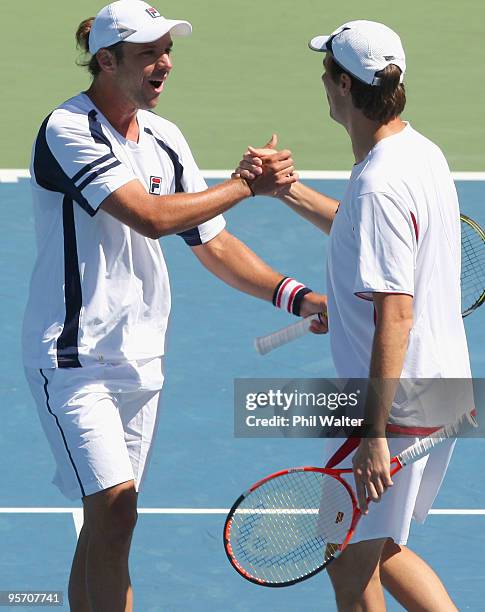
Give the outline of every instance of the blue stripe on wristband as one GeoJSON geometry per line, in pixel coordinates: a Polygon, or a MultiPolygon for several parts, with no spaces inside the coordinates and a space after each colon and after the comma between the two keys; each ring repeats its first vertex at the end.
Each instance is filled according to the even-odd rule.
{"type": "Polygon", "coordinates": [[[293,301],[292,309],[292,313],[296,315],[296,316],[300,316],[301,307],[304,296],[313,291],[305,286],[304,288],[300,289],[296,295],[293,301]]]}
{"type": "Polygon", "coordinates": [[[279,291],[282,285],[289,277],[285,277],[281,279],[281,280],[277,285],[275,288],[273,295],[272,300],[273,305],[276,306],[276,303],[279,291]]]}
{"type": "Polygon", "coordinates": [[[301,283],[290,277],[284,277],[279,282],[275,288],[272,299],[272,303],[277,307],[286,310],[290,313],[300,316],[301,307],[304,296],[311,292],[311,289],[305,286],[301,283]]]}

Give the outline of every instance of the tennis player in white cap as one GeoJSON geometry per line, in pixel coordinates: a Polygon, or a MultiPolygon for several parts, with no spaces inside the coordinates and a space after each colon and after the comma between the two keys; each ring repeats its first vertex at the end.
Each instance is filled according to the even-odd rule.
{"type": "MultiPolygon", "coordinates": [[[[407,609],[440,612],[457,610],[434,570],[406,547],[412,517],[423,522],[439,490],[454,446],[452,441],[400,473],[392,484],[388,460],[411,442],[409,438],[391,438],[389,432],[398,430],[411,437],[425,433],[420,426],[427,420],[439,424],[439,415],[412,414],[414,407],[393,402],[393,395],[385,394],[386,382],[402,378],[469,378],[471,374],[466,339],[461,315],[460,270],[460,226],[457,193],[446,161],[439,148],[400,118],[406,99],[403,81],[406,68],[405,55],[399,36],[384,24],[364,20],[348,22],[329,35],[315,37],[308,43],[312,50],[325,53],[323,83],[332,118],[348,131],[355,159],[346,194],[340,203],[297,182],[280,198],[291,208],[330,235],[327,266],[328,314],[331,348],[337,375],[341,378],[372,378],[379,392],[366,405],[367,436],[357,443],[352,456],[349,442],[341,450],[328,439],[329,467],[352,459],[360,509],[367,511],[366,495],[377,502],[359,524],[352,545],[328,568],[340,611],[386,610],[382,585],[407,609]]],[[[250,149],[234,174],[253,180],[271,157],[274,141],[263,149],[250,149]]]]}
{"type": "MultiPolygon", "coordinates": [[[[149,111],[156,106],[172,69],[172,37],[189,35],[192,27],[187,21],[165,19],[154,7],[138,0],[122,0],[109,5],[81,24],[76,35],[80,46],[91,54],[87,65],[93,78],[90,88],[59,106],[43,122],[34,146],[31,169],[38,254],[32,277],[23,330],[23,355],[27,377],[58,468],[54,482],[68,498],[83,500],[84,520],[72,567],[69,588],[70,609],[74,612],[119,612],[133,609],[128,557],[137,514],[137,496],[147,468],[158,418],[158,402],[163,382],[164,341],[170,307],[170,290],[167,271],[158,237],[178,232],[207,269],[232,286],[302,316],[325,309],[325,300],[302,284],[276,273],[226,230],[222,213],[254,193],[277,194],[295,181],[290,151],[275,155],[266,174],[251,184],[238,177],[208,189],[181,132],[175,125],[149,111]]],[[[168,609],[160,600],[159,610],[168,609]]]]}

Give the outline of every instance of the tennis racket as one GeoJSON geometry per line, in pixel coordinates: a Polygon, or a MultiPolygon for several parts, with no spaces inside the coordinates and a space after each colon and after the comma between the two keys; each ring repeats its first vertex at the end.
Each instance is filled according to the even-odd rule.
{"type": "MultiPolygon", "coordinates": [[[[461,255],[462,259],[461,284],[462,317],[465,317],[478,308],[485,300],[485,232],[477,223],[465,215],[461,214],[461,255]]],[[[320,315],[312,315],[273,333],[256,338],[254,342],[256,350],[259,354],[263,355],[308,333],[312,320],[317,320],[320,315]]]]}
{"type": "MultiPolygon", "coordinates": [[[[224,529],[224,547],[229,560],[238,573],[251,582],[268,587],[288,586],[309,578],[322,570],[345,550],[351,539],[362,514],[359,510],[355,494],[351,486],[341,476],[352,473],[352,469],[343,469],[308,467],[296,467],[277,472],[259,481],[237,499],[226,518],[224,529]]],[[[459,433],[477,426],[474,413],[463,415],[454,423],[440,429],[410,446],[391,460],[391,475],[395,474],[405,466],[420,459],[445,440],[456,437],[459,433]]]]}
{"type": "Polygon", "coordinates": [[[485,231],[474,220],[461,213],[461,250],[462,258],[461,281],[462,303],[462,316],[465,317],[478,308],[485,300],[485,231]]]}

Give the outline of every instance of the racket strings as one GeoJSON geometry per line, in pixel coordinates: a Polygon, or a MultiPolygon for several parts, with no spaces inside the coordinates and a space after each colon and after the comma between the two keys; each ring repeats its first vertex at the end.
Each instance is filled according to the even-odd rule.
{"type": "Polygon", "coordinates": [[[290,581],[306,575],[321,567],[334,557],[347,534],[352,520],[353,510],[352,500],[346,488],[336,478],[319,472],[306,471],[290,473],[271,479],[244,498],[232,516],[229,537],[232,553],[239,567],[254,578],[268,582],[280,583],[290,581]]]}
{"type": "Polygon", "coordinates": [[[461,239],[462,253],[461,285],[462,297],[462,313],[467,314],[480,299],[485,290],[485,240],[476,229],[473,228],[469,223],[462,221],[461,225],[462,231],[461,239]]]}

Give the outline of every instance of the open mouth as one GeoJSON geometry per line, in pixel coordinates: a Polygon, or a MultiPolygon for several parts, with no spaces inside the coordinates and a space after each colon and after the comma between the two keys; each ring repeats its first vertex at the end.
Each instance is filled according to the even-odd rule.
{"type": "Polygon", "coordinates": [[[149,82],[152,86],[154,89],[158,89],[161,87],[162,83],[162,81],[160,80],[149,80],[149,82]]]}

